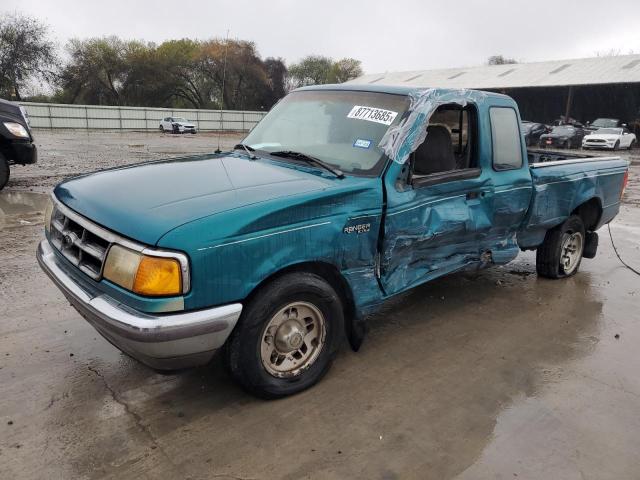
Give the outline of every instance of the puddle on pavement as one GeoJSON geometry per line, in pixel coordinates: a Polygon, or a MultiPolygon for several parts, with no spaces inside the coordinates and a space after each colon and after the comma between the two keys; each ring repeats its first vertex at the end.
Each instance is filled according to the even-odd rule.
{"type": "Polygon", "coordinates": [[[0,229],[38,224],[42,224],[44,212],[49,194],[29,192],[17,192],[5,191],[0,193],[0,229]]]}

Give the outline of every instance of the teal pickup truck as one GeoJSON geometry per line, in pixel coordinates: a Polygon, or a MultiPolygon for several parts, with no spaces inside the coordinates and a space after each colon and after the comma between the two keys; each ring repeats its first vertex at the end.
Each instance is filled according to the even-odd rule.
{"type": "Polygon", "coordinates": [[[537,250],[537,272],[553,279],[575,275],[583,257],[594,258],[597,247],[597,230],[617,215],[628,172],[628,163],[616,157],[592,157],[525,150],[517,104],[507,96],[477,91],[341,85],[302,88],[287,95],[232,151],[179,158],[108,170],[63,182],[54,189],[45,220],[46,239],[39,244],[37,256],[42,267],[82,316],[116,347],[155,369],[171,369],[206,364],[219,349],[233,377],[248,391],[268,399],[295,393],[313,385],[326,373],[344,337],[358,350],[366,329],[366,318],[389,298],[425,282],[453,272],[504,264],[514,259],[521,250],[537,250]]]}

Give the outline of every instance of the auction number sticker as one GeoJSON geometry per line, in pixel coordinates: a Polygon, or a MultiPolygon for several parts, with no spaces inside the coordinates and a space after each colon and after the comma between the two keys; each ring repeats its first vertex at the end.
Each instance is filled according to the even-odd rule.
{"type": "Polygon", "coordinates": [[[396,117],[398,112],[365,106],[355,105],[346,117],[349,118],[363,120],[389,125],[393,122],[396,117]]]}

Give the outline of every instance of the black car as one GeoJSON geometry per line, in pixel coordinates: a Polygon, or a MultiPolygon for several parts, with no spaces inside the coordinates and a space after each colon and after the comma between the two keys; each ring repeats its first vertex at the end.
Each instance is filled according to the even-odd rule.
{"type": "Polygon", "coordinates": [[[546,125],[539,123],[532,122],[528,121],[522,121],[522,131],[524,135],[526,144],[527,146],[536,145],[539,143],[539,139],[541,135],[546,133],[550,130],[546,125]]]}
{"type": "Polygon", "coordinates": [[[15,103],[0,99],[0,190],[7,184],[10,174],[10,164],[31,164],[37,162],[37,151],[27,119],[21,107],[15,103]]]}
{"type": "Polygon", "coordinates": [[[539,146],[542,148],[556,147],[557,148],[577,148],[581,147],[583,137],[585,136],[585,131],[581,126],[571,125],[554,126],[551,132],[541,135],[539,141],[539,146]]]}

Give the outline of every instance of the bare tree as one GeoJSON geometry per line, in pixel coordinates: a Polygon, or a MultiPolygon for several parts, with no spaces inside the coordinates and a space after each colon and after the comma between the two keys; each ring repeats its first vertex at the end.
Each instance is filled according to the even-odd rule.
{"type": "Polygon", "coordinates": [[[515,59],[511,58],[508,58],[502,55],[493,55],[488,58],[487,63],[489,65],[497,65],[514,64],[518,63],[515,59]]]}
{"type": "Polygon", "coordinates": [[[6,14],[0,17],[0,95],[21,100],[21,92],[28,82],[34,80],[51,80],[55,74],[58,64],[55,44],[48,38],[49,34],[48,26],[31,17],[22,15],[17,14],[6,14]]]}

